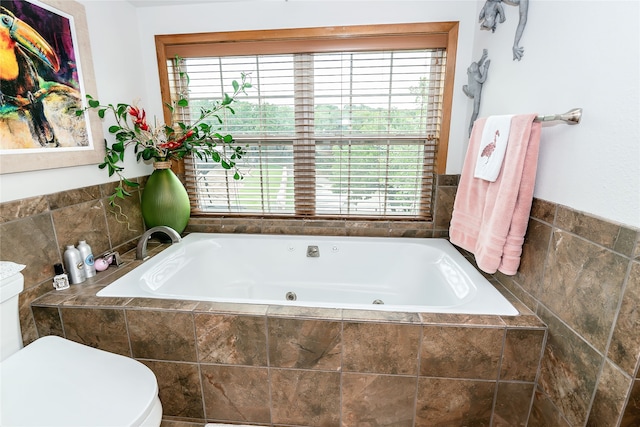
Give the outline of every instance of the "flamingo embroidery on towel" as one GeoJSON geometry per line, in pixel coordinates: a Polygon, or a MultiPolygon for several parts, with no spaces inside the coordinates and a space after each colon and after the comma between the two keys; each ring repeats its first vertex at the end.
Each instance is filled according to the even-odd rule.
{"type": "Polygon", "coordinates": [[[495,182],[501,170],[508,143],[512,115],[504,115],[500,116],[491,116],[487,118],[481,131],[474,133],[470,140],[470,146],[473,147],[476,159],[474,178],[482,179],[491,182],[495,182]]]}
{"type": "Polygon", "coordinates": [[[485,164],[489,162],[490,158],[494,151],[496,147],[496,143],[497,139],[500,135],[500,131],[496,129],[494,136],[493,141],[485,146],[482,151],[481,153],[481,157],[487,157],[485,164]]]}

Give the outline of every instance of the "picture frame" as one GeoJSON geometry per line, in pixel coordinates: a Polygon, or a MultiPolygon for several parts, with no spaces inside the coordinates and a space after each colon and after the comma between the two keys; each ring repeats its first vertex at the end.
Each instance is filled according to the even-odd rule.
{"type": "MultiPolygon", "coordinates": [[[[38,75],[40,96],[34,96],[22,86],[14,90],[15,96],[11,97],[12,81],[2,81],[3,87],[0,109],[0,174],[4,174],[102,163],[105,154],[103,126],[96,114],[77,115],[75,111],[84,107],[87,93],[97,97],[97,92],[85,10],[83,4],[70,0],[8,0],[3,2],[1,12],[25,29],[39,33],[31,38],[38,40],[39,35],[58,55],[51,54],[47,59],[47,49],[33,49],[33,54],[23,49],[16,53],[16,57],[24,62],[24,56],[29,59],[35,72],[44,71],[38,75]],[[43,125],[36,112],[34,99],[42,101],[46,122],[48,113],[52,119],[50,124],[43,125]],[[59,21],[61,26],[68,22],[68,30],[64,40],[57,40],[66,32],[53,30],[51,23],[59,21]],[[24,108],[29,99],[33,104],[24,108]],[[55,40],[47,41],[45,34],[55,40]],[[42,97],[42,91],[50,91],[42,97]],[[48,96],[55,91],[57,96],[48,96]],[[33,140],[29,143],[29,134],[33,140]],[[13,5],[15,10],[8,10],[13,5]]],[[[19,27],[15,26],[10,29],[16,39],[26,39],[16,35],[19,27]]]]}

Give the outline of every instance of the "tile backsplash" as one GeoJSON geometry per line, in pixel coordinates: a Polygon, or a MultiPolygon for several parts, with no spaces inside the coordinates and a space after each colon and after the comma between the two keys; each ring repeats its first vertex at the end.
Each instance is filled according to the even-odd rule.
{"type": "Polygon", "coordinates": [[[534,200],[519,271],[515,276],[496,275],[497,279],[539,316],[549,326],[549,335],[543,359],[536,397],[529,425],[542,426],[640,426],[640,381],[638,372],[640,359],[640,231],[576,211],[566,207],[540,200],[534,200]]]}

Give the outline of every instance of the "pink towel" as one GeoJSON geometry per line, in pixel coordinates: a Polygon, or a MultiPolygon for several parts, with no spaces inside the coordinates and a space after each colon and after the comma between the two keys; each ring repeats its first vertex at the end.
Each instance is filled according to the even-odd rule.
{"type": "Polygon", "coordinates": [[[495,182],[474,178],[474,170],[486,117],[475,121],[455,200],[450,229],[450,242],[475,254],[477,266],[485,272],[492,274],[498,270],[508,275],[515,275],[518,269],[533,197],[539,147],[541,124],[532,122],[537,114],[515,115],[511,123],[508,146],[499,176],[495,182]]]}

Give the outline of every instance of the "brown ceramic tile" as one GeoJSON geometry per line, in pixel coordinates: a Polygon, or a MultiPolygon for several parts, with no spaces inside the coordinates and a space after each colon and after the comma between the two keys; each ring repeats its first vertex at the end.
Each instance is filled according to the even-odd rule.
{"type": "Polygon", "coordinates": [[[163,416],[171,416],[189,418],[204,419],[204,414],[201,381],[197,364],[142,360],[140,361],[146,365],[153,371],[158,381],[159,395],[162,404],[163,416]]]}
{"type": "Polygon", "coordinates": [[[53,335],[64,337],[64,333],[60,316],[59,309],[56,307],[32,307],[32,311],[38,334],[38,337],[53,335]]]}
{"type": "Polygon", "coordinates": [[[343,374],[342,383],[342,427],[376,426],[413,427],[414,405],[416,393],[416,379],[412,377],[362,374],[348,374],[343,374]]]}
{"type": "Polygon", "coordinates": [[[223,313],[243,315],[266,315],[269,307],[270,306],[257,304],[222,303],[212,302],[199,302],[193,312],[212,313],[223,313]]]}
{"type": "Polygon", "coordinates": [[[499,281],[497,279],[492,281],[491,280],[492,285],[513,305],[516,310],[518,310],[518,314],[514,316],[500,316],[503,320],[506,318],[520,317],[525,316],[529,316],[535,313],[531,310],[523,303],[509,290],[499,281]]]}
{"type": "Polygon", "coordinates": [[[51,306],[56,307],[61,304],[66,300],[74,296],[75,294],[74,289],[78,288],[77,286],[71,285],[69,289],[57,291],[50,291],[35,299],[31,301],[31,306],[51,306]]]}
{"type": "Polygon", "coordinates": [[[18,300],[19,308],[19,317],[23,342],[24,346],[36,340],[39,336],[38,334],[30,305],[32,301],[37,299],[50,290],[51,283],[47,281],[46,282],[33,286],[19,294],[18,300]]]}
{"type": "Polygon", "coordinates": [[[428,325],[449,325],[472,326],[489,326],[504,327],[505,323],[500,316],[484,315],[452,314],[448,313],[419,313],[423,324],[428,325]]]}
{"type": "Polygon", "coordinates": [[[576,234],[586,239],[611,249],[614,247],[619,231],[619,226],[608,221],[583,213],[559,205],[556,218],[556,226],[568,231],[576,234]]]}
{"type": "Polygon", "coordinates": [[[403,323],[418,324],[422,322],[418,313],[384,311],[378,310],[358,310],[346,309],[342,311],[343,320],[375,322],[379,323],[384,322],[403,323]]]}
{"type": "Polygon", "coordinates": [[[185,311],[193,311],[198,305],[199,301],[167,299],[147,298],[132,298],[126,305],[127,308],[154,309],[185,311]]]}
{"type": "Polygon", "coordinates": [[[390,225],[386,222],[382,223],[365,223],[351,222],[346,225],[346,236],[367,237],[388,237],[390,225]]]}
{"type": "Polygon", "coordinates": [[[421,326],[386,324],[364,323],[345,323],[343,327],[343,371],[380,373],[389,374],[396,374],[417,375],[417,364],[421,330],[421,326]]]}
{"type": "Polygon", "coordinates": [[[269,366],[329,370],[339,370],[341,354],[341,323],[330,321],[268,318],[269,366]]]}
{"type": "Polygon", "coordinates": [[[450,223],[453,210],[453,206],[457,189],[456,187],[438,187],[436,190],[436,202],[434,216],[434,228],[439,229],[448,229],[450,223]]]}
{"type": "Polygon", "coordinates": [[[542,281],[549,245],[551,233],[551,227],[541,222],[530,219],[522,251],[521,262],[517,274],[513,277],[522,287],[526,291],[535,297],[540,296],[540,284],[542,281]]]}
{"type": "Polygon", "coordinates": [[[60,249],[60,253],[63,253],[66,245],[77,245],[79,240],[86,240],[95,253],[101,253],[111,248],[110,245],[104,207],[101,200],[90,201],[52,211],[52,216],[60,249]]]}
{"type": "Polygon", "coordinates": [[[504,329],[493,328],[433,326],[424,326],[420,360],[420,375],[455,378],[488,379],[496,380],[498,376],[498,367],[502,350],[505,331],[504,329]]]}
{"type": "Polygon", "coordinates": [[[583,336],[599,350],[604,351],[612,327],[629,261],[620,255],[565,232],[557,230],[552,235],[552,247],[550,251],[541,294],[541,301],[555,313],[559,313],[566,323],[583,336]]]}
{"type": "Polygon", "coordinates": [[[539,390],[534,393],[534,398],[530,416],[529,418],[528,427],[548,427],[552,426],[557,427],[571,427],[571,426],[562,415],[561,411],[556,407],[546,394],[539,390]]]}
{"type": "Polygon", "coordinates": [[[533,397],[534,383],[519,383],[499,382],[494,411],[492,427],[526,427],[529,411],[533,397]]]}
{"type": "Polygon", "coordinates": [[[132,299],[128,297],[99,297],[95,295],[104,286],[94,286],[82,284],[77,285],[80,288],[84,288],[87,292],[79,292],[64,301],[62,305],[66,306],[83,307],[123,307],[132,299]]]}
{"type": "Polygon", "coordinates": [[[624,227],[620,227],[620,230],[615,242],[614,246],[614,250],[620,253],[625,256],[632,257],[635,245],[640,235],[640,231],[635,229],[631,229],[624,227]]]}
{"type": "Polygon", "coordinates": [[[54,276],[53,264],[62,262],[61,253],[56,242],[56,236],[50,214],[43,214],[6,223],[0,225],[0,260],[11,261],[28,266],[22,272],[25,279],[25,290],[54,276]]]}
{"type": "MultiPolygon", "coordinates": [[[[534,297],[514,280],[513,276],[507,276],[500,272],[496,272],[494,276],[498,279],[499,283],[503,286],[528,308],[530,310],[535,313],[538,302],[534,297]]],[[[540,286],[539,285],[533,287],[536,289],[540,286]]]]}
{"type": "Polygon", "coordinates": [[[245,423],[257,422],[268,423],[270,419],[270,409],[268,369],[264,368],[241,367],[208,365],[201,365],[206,416],[208,420],[225,421],[241,421],[245,423]]]}
{"type": "Polygon", "coordinates": [[[74,205],[81,203],[95,200],[101,197],[100,186],[90,186],[70,190],[66,190],[61,192],[50,194],[46,196],[51,210],[53,210],[74,205]]]}
{"type": "Polygon", "coordinates": [[[124,309],[101,309],[79,308],[61,308],[62,320],[66,338],[86,345],[130,357],[131,354],[125,321],[124,309]]]}
{"type": "Polygon", "coordinates": [[[534,198],[532,205],[531,212],[531,217],[552,224],[554,223],[555,216],[557,205],[554,203],[539,199],[534,198]]]}
{"type": "Polygon", "coordinates": [[[447,175],[443,174],[439,174],[438,176],[437,174],[437,185],[438,187],[443,186],[457,186],[459,182],[460,175],[455,174],[447,175]]]}
{"type": "Polygon", "coordinates": [[[632,375],[640,358],[640,321],[640,278],[640,263],[633,261],[627,281],[610,346],[608,355],[610,359],[623,369],[627,374],[632,375]]]}
{"type": "Polygon", "coordinates": [[[193,315],[187,312],[167,311],[135,310],[127,310],[126,314],[133,355],[133,357],[138,358],[179,361],[193,362],[197,361],[193,315]]]}
{"type": "Polygon", "coordinates": [[[609,425],[616,425],[622,414],[624,408],[626,397],[632,385],[632,379],[627,376],[618,368],[607,360],[604,365],[603,371],[599,378],[599,381],[586,426],[589,427],[597,427],[609,425]]]}
{"type": "Polygon", "coordinates": [[[539,378],[539,385],[546,392],[553,403],[560,411],[571,425],[583,425],[587,417],[590,400],[595,390],[598,373],[604,358],[547,310],[541,310],[540,317],[549,326],[549,330],[539,378]]]}
{"type": "Polygon", "coordinates": [[[542,354],[542,348],[545,334],[545,330],[507,329],[504,351],[501,366],[501,371],[500,378],[504,380],[528,381],[532,382],[535,381],[542,354]]]}
{"type": "Polygon", "coordinates": [[[215,314],[196,314],[195,319],[198,355],[199,361],[205,363],[215,363],[239,365],[267,366],[266,321],[266,317],[261,317],[215,314]]]}
{"type": "Polygon", "coordinates": [[[428,378],[419,378],[418,389],[415,426],[420,427],[443,426],[489,426],[490,422],[495,390],[495,382],[471,380],[463,380],[428,378]]]}
{"type": "Polygon", "coordinates": [[[624,411],[620,427],[637,427],[640,423],[640,380],[636,379],[633,384],[629,396],[628,402],[624,411]]]}
{"type": "Polygon", "coordinates": [[[220,224],[220,233],[232,233],[261,234],[261,220],[254,220],[250,221],[235,219],[226,218],[222,218],[220,224]]]}
{"type": "Polygon", "coordinates": [[[300,318],[317,319],[338,320],[342,320],[342,309],[308,307],[281,305],[270,305],[267,311],[268,317],[287,317],[300,318]]]}
{"type": "Polygon", "coordinates": [[[429,222],[427,227],[423,228],[419,228],[397,227],[395,223],[392,223],[391,228],[389,231],[389,237],[408,238],[433,238],[433,223],[429,222]]]}
{"type": "Polygon", "coordinates": [[[205,427],[205,423],[203,422],[176,421],[174,420],[163,419],[161,422],[160,427],[205,427]]]}
{"type": "Polygon", "coordinates": [[[38,215],[49,210],[49,208],[46,196],[37,196],[29,198],[8,202],[0,203],[0,224],[11,221],[38,215]]]}
{"type": "Polygon", "coordinates": [[[145,229],[140,206],[140,191],[133,191],[131,196],[117,200],[116,205],[111,206],[107,197],[102,201],[105,208],[110,240],[112,247],[117,247],[125,243],[142,235],[145,229]]]}
{"type": "Polygon", "coordinates": [[[336,427],[340,425],[340,374],[336,372],[329,372],[302,370],[271,369],[272,421],[275,424],[336,427]]]}

